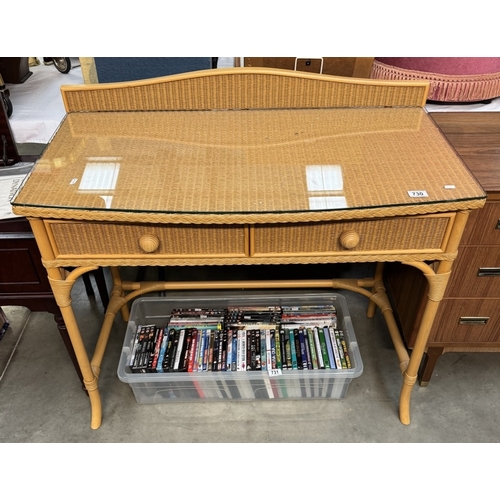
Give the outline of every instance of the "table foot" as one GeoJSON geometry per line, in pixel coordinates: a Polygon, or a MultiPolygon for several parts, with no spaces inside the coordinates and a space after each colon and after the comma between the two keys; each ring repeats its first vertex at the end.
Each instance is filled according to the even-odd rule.
{"type": "Polygon", "coordinates": [[[98,388],[98,372],[91,381],[84,381],[85,387],[87,391],[89,397],[91,409],[91,428],[94,430],[99,428],[101,424],[102,420],[102,407],[100,394],[98,388]]]}
{"type": "Polygon", "coordinates": [[[91,407],[91,429],[96,430],[101,426],[102,420],[102,408],[100,395],[98,390],[92,391],[94,392],[89,392],[89,396],[91,407]]]}
{"type": "Polygon", "coordinates": [[[400,395],[399,410],[399,415],[401,423],[405,425],[410,425],[410,402],[412,389],[416,382],[418,376],[410,376],[406,371],[403,375],[403,383],[400,395]]]}

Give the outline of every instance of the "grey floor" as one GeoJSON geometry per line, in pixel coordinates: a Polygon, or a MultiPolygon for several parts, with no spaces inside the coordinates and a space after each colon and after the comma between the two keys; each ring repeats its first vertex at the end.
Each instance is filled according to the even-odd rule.
{"type": "MultiPolygon", "coordinates": [[[[429,387],[414,386],[411,404],[411,425],[401,425],[398,418],[398,398],[401,382],[396,355],[380,312],[373,320],[366,317],[367,299],[352,292],[336,290],[346,297],[360,349],[364,367],[362,375],[352,380],[346,398],[339,400],[261,400],[249,402],[216,402],[139,405],[129,385],[118,380],[117,369],[126,326],[120,318],[116,320],[100,376],[103,411],[102,427],[91,431],[89,404],[61,340],[53,317],[47,313],[29,311],[18,307],[3,307],[11,322],[9,330],[0,342],[0,360],[3,364],[0,383],[0,442],[7,443],[497,443],[500,439],[499,386],[497,382],[500,376],[500,353],[448,353],[440,358],[429,387]]],[[[82,283],[76,283],[73,294],[73,304],[88,346],[93,347],[103,313],[100,299],[87,296],[82,283]]],[[[342,272],[352,273],[358,269],[350,268],[342,272]]]]}

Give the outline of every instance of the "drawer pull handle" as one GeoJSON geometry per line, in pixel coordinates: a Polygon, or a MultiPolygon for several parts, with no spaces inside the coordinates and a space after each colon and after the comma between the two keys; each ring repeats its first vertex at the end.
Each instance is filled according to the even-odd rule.
{"type": "Polygon", "coordinates": [[[142,250],[147,253],[151,253],[157,250],[159,246],[159,240],[157,236],[150,234],[144,234],[146,235],[142,235],[139,239],[139,245],[142,250]]]}
{"type": "Polygon", "coordinates": [[[351,249],[355,248],[358,244],[360,240],[359,234],[354,230],[347,230],[341,233],[339,240],[341,245],[341,246],[346,249],[351,249]]]}
{"type": "Polygon", "coordinates": [[[500,268],[496,267],[486,267],[482,268],[479,268],[477,276],[500,276],[500,268]]]}
{"type": "Polygon", "coordinates": [[[489,317],[460,317],[459,324],[462,325],[486,325],[489,319],[489,317]]]}

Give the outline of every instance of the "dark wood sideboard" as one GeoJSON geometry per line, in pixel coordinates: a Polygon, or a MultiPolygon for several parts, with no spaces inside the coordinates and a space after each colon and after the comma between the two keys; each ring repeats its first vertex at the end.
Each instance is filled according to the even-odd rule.
{"type": "MultiPolygon", "coordinates": [[[[487,203],[482,209],[472,211],[461,242],[458,257],[454,264],[451,277],[431,331],[424,358],[419,373],[419,381],[422,386],[428,385],[439,356],[447,352],[500,352],[500,112],[433,112],[432,116],[450,142],[487,192],[487,203]]],[[[421,272],[410,266],[396,263],[386,265],[386,285],[407,347],[412,350],[425,301],[427,283],[421,272]]]]}

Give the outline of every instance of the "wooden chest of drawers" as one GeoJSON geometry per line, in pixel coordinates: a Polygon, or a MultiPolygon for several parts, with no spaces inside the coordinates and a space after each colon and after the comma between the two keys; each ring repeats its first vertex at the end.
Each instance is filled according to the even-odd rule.
{"type": "MultiPolygon", "coordinates": [[[[454,112],[450,113],[433,113],[432,116],[452,144],[487,192],[488,198],[484,208],[471,212],[447,288],[429,337],[426,352],[419,374],[420,384],[427,386],[439,356],[446,352],[485,352],[500,351],[500,113],[490,112],[479,112],[467,113],[454,112]]],[[[416,328],[420,321],[427,285],[422,273],[409,266],[393,263],[386,267],[386,283],[407,347],[413,348],[416,335],[416,328]]]]}

